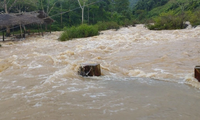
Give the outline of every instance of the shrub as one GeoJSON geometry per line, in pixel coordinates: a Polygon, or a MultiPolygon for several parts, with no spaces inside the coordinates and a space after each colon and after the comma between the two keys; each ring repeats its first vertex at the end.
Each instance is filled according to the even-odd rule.
{"type": "Polygon", "coordinates": [[[125,19],[125,20],[121,22],[121,25],[125,27],[130,26],[134,26],[139,23],[138,21],[134,20],[125,19]]]}
{"type": "Polygon", "coordinates": [[[190,18],[188,18],[192,26],[195,26],[200,25],[200,18],[199,20],[200,15],[200,11],[195,11],[197,12],[192,13],[189,15],[187,16],[190,18]]]}
{"type": "Polygon", "coordinates": [[[88,37],[98,35],[98,28],[95,26],[85,24],[81,25],[77,27],[74,26],[70,28],[66,28],[65,26],[64,31],[61,35],[59,39],[61,41],[72,40],[70,39],[77,38],[88,37]]]}
{"type": "Polygon", "coordinates": [[[179,15],[175,15],[174,12],[171,11],[167,13],[162,13],[159,17],[155,18],[154,17],[154,22],[156,22],[152,25],[153,24],[148,24],[147,27],[151,30],[159,30],[168,29],[166,30],[175,29],[183,29],[184,27],[184,23],[183,25],[184,20],[184,16],[185,18],[184,14],[179,15]]]}
{"type": "Polygon", "coordinates": [[[51,25],[51,30],[54,31],[58,31],[62,30],[59,26],[61,25],[56,24],[55,25],[51,25]]]}
{"type": "Polygon", "coordinates": [[[95,25],[97,25],[99,31],[111,29],[115,29],[118,30],[120,28],[118,24],[115,22],[99,22],[95,25]]]}
{"type": "Polygon", "coordinates": [[[99,22],[95,25],[97,26],[99,31],[106,30],[108,29],[107,24],[106,26],[105,22],[99,22]]]}

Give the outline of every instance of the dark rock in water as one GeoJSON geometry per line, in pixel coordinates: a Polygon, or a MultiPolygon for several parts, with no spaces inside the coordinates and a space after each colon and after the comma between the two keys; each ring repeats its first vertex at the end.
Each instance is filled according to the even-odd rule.
{"type": "Polygon", "coordinates": [[[101,71],[100,64],[81,64],[81,65],[78,72],[79,75],[86,76],[86,77],[89,76],[101,76],[101,71]]]}
{"type": "Polygon", "coordinates": [[[196,66],[194,71],[195,73],[195,77],[200,83],[200,66],[196,66]]]}

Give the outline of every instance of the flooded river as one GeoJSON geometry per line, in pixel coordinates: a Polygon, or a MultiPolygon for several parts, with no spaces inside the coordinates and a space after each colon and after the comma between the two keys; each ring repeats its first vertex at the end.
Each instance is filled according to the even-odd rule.
{"type": "Polygon", "coordinates": [[[190,29],[153,31],[148,30],[141,25],[137,25],[136,27],[122,28],[117,31],[113,30],[104,31],[98,36],[88,38],[76,39],[65,42],[58,42],[58,38],[61,32],[47,33],[43,36],[38,36],[30,37],[20,41],[8,42],[1,42],[2,46],[0,49],[0,119],[3,120],[89,120],[123,120],[158,120],[162,119],[164,120],[177,119],[186,120],[191,119],[196,120],[200,118],[200,85],[194,77],[194,67],[200,64],[200,27],[190,29]],[[84,78],[76,74],[81,63],[100,63],[102,70],[102,77],[92,77],[84,78]]]}

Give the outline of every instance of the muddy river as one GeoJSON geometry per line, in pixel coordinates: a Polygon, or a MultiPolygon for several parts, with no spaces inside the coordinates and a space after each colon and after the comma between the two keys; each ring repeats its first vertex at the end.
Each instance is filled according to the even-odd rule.
{"type": "Polygon", "coordinates": [[[46,33],[43,37],[37,35],[16,41],[0,42],[2,46],[0,49],[0,120],[83,120],[147,120],[169,120],[176,119],[186,120],[191,119],[196,120],[200,118],[200,85],[194,77],[194,67],[200,64],[200,27],[181,30],[171,30],[153,31],[147,30],[142,24],[135,27],[122,28],[117,31],[113,30],[104,31],[98,36],[87,38],[75,39],[70,41],[62,42],[57,40],[61,32],[46,33]],[[90,77],[84,78],[76,74],[81,63],[101,63],[102,77],[90,77]]]}

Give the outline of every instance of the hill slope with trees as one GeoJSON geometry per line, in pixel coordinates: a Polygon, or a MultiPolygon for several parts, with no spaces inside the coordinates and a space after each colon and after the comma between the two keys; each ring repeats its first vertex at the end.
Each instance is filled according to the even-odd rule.
{"type": "Polygon", "coordinates": [[[148,28],[153,29],[181,29],[185,27],[183,24],[186,21],[190,21],[193,26],[199,25],[200,24],[200,20],[198,19],[200,16],[200,1],[198,0],[139,0],[137,5],[134,8],[133,13],[135,17],[136,18],[140,21],[146,22],[150,21],[155,23],[155,25],[148,28]]]}

